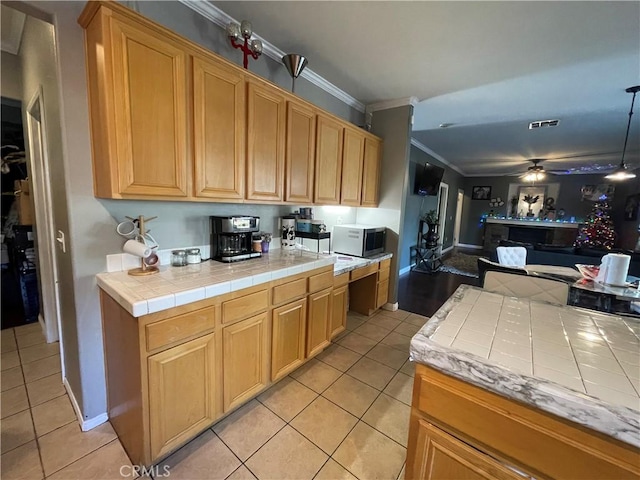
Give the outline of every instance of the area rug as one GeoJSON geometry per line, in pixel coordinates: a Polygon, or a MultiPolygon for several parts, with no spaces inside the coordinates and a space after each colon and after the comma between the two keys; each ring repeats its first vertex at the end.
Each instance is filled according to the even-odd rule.
{"type": "Polygon", "coordinates": [[[460,275],[478,278],[477,259],[482,257],[479,255],[474,255],[462,253],[455,253],[443,261],[444,265],[440,267],[439,271],[442,271],[455,274],[460,275]]]}

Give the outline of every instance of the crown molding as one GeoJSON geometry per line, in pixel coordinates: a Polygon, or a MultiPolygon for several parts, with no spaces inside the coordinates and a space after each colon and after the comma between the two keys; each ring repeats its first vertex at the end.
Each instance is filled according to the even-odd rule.
{"type": "Polygon", "coordinates": [[[451,168],[460,174],[466,177],[471,175],[468,175],[462,170],[458,167],[452,164],[441,156],[417,140],[411,137],[411,144],[439,161],[444,164],[451,168]]]}
{"type": "Polygon", "coordinates": [[[389,109],[404,106],[410,105],[414,107],[419,103],[418,98],[414,96],[397,99],[387,100],[373,103],[366,106],[366,113],[371,113],[376,111],[389,109]]]}
{"type": "MultiPolygon", "coordinates": [[[[349,106],[363,113],[365,112],[365,105],[357,99],[340,89],[312,70],[307,68],[299,75],[349,106]]],[[[240,22],[207,1],[195,0],[177,0],[181,3],[214,23],[224,29],[230,22],[239,23],[240,22]]],[[[261,41],[263,45],[263,53],[280,64],[282,58],[286,53],[275,46],[254,32],[253,37],[261,41]]]]}

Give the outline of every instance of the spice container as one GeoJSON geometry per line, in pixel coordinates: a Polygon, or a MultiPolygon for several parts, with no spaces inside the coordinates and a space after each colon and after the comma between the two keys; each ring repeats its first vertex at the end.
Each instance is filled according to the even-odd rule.
{"type": "Polygon", "coordinates": [[[200,250],[201,249],[197,248],[186,249],[186,256],[187,254],[186,262],[189,264],[197,264],[201,262],[201,257],[200,250]]]}
{"type": "Polygon", "coordinates": [[[174,266],[186,266],[187,264],[187,252],[184,250],[173,250],[172,252],[171,261],[171,265],[174,266]]]}

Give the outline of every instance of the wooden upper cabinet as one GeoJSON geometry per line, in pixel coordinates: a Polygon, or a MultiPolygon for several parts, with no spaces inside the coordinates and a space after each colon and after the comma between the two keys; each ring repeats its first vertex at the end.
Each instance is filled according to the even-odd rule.
{"type": "Polygon", "coordinates": [[[193,59],[194,139],[194,184],[196,196],[232,201],[244,199],[245,133],[246,124],[245,97],[245,80],[241,74],[223,66],[217,62],[197,57],[193,59]]]}
{"type": "Polygon", "coordinates": [[[287,101],[286,156],[285,201],[307,204],[313,202],[315,143],[316,128],[314,110],[301,104],[291,101],[287,101]]]}
{"type": "Polygon", "coordinates": [[[371,137],[366,137],[364,147],[364,157],[362,181],[362,190],[361,205],[368,207],[377,207],[379,202],[379,189],[381,162],[382,144],[379,139],[371,137]]]}
{"type": "Polygon", "coordinates": [[[341,196],[340,203],[344,205],[359,206],[361,202],[361,195],[363,163],[365,139],[364,134],[354,129],[345,127],[342,168],[341,196]]]}
{"type": "MultiPolygon", "coordinates": [[[[114,14],[104,18],[103,40],[108,37],[104,44],[89,45],[88,56],[97,55],[96,59],[89,59],[90,67],[94,60],[98,68],[89,70],[94,161],[109,164],[111,179],[101,178],[100,174],[95,175],[96,195],[105,197],[150,196],[184,197],[189,195],[187,128],[187,117],[189,110],[187,91],[187,55],[181,46],[165,38],[153,30],[114,14]],[[102,92],[93,91],[101,86],[106,89],[102,92]],[[105,75],[100,79],[94,77],[105,75]]],[[[96,38],[91,34],[87,34],[88,41],[96,38]]]]}
{"type": "Polygon", "coordinates": [[[342,167],[343,135],[344,128],[342,124],[321,114],[317,114],[316,138],[315,189],[314,201],[319,204],[332,205],[339,204],[340,200],[340,194],[342,167]]]}
{"type": "Polygon", "coordinates": [[[276,202],[283,201],[284,167],[285,133],[286,108],[285,98],[274,89],[261,86],[252,82],[248,82],[247,153],[247,183],[246,196],[247,200],[276,202]]]}

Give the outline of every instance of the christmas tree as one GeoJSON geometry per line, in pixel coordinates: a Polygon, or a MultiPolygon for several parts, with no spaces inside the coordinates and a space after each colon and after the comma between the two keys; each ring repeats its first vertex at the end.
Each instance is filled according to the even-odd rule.
{"type": "Polygon", "coordinates": [[[574,244],[575,247],[593,247],[598,248],[611,249],[614,245],[616,233],[610,215],[611,208],[607,199],[595,202],[593,208],[584,225],[580,227],[578,235],[574,244]]]}

